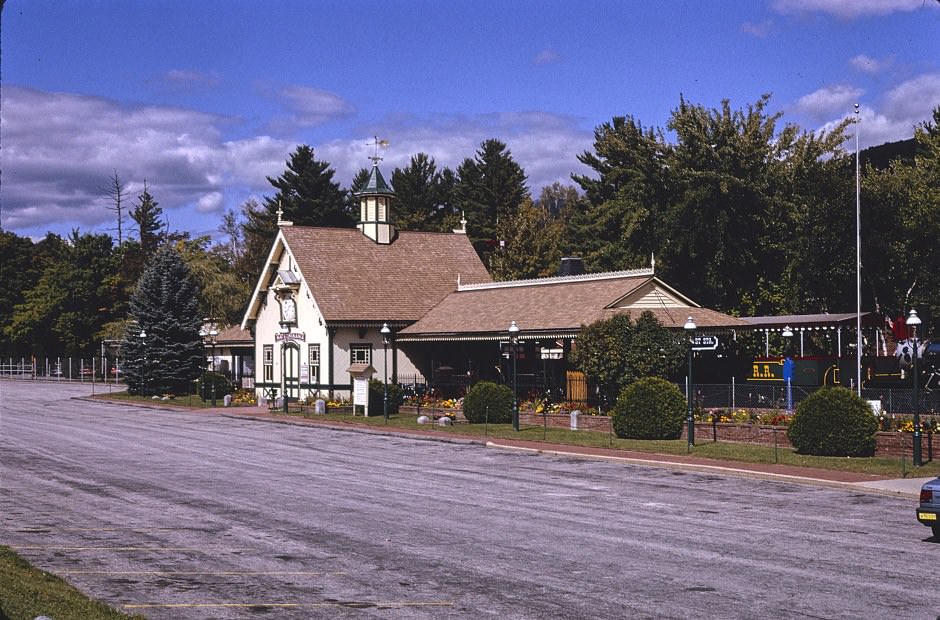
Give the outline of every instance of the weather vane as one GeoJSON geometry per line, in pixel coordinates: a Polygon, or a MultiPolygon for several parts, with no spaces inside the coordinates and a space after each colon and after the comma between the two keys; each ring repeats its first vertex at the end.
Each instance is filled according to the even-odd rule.
{"type": "Polygon", "coordinates": [[[377,136],[374,136],[374,140],[372,144],[373,148],[373,155],[368,158],[373,161],[373,165],[377,165],[379,161],[381,161],[384,159],[378,155],[379,148],[387,148],[389,145],[389,141],[384,139],[380,140],[377,136]]]}

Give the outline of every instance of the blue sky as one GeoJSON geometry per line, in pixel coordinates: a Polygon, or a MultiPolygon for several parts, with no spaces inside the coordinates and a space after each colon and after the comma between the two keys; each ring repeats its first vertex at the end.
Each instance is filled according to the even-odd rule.
{"type": "Polygon", "coordinates": [[[297,144],[308,144],[336,170],[336,180],[346,187],[357,169],[367,166],[373,135],[390,141],[382,167],[387,176],[416,152],[427,152],[441,166],[455,167],[489,137],[503,140],[527,173],[533,195],[555,180],[570,184],[570,173],[585,173],[575,156],[591,148],[594,128],[618,115],[632,115],[646,126],[664,127],[680,98],[711,107],[726,99],[739,109],[772,92],[771,109],[806,130],[820,130],[852,114],[854,102],[861,103],[861,146],[908,138],[940,102],[940,4],[935,0],[512,1],[468,0],[303,1],[271,0],[7,0],[2,11],[2,123],[0,204],[3,229],[39,238],[47,231],[111,231],[116,227],[105,190],[114,171],[129,188],[131,206],[146,182],[174,229],[215,235],[223,212],[274,192],[265,177],[280,175],[297,144]]]}

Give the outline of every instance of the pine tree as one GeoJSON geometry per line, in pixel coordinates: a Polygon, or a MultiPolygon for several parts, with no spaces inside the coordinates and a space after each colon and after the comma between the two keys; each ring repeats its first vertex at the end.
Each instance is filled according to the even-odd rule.
{"type": "Polygon", "coordinates": [[[454,188],[454,207],[459,212],[465,212],[468,223],[468,232],[478,252],[485,260],[497,243],[497,222],[514,214],[524,199],[529,196],[524,170],[514,161],[506,145],[499,140],[491,139],[483,142],[474,159],[467,158],[457,169],[457,182],[454,188]]]}
{"type": "Polygon", "coordinates": [[[125,359],[125,376],[131,393],[155,394],[170,393],[178,394],[187,393],[205,364],[205,349],[199,334],[201,323],[197,308],[199,293],[189,268],[174,248],[165,245],[155,255],[139,281],[130,302],[132,321],[122,344],[122,353],[125,359]]]}
{"type": "Polygon", "coordinates": [[[156,249],[161,239],[159,232],[163,225],[161,218],[163,211],[150,193],[146,182],[143,191],[138,197],[138,204],[131,213],[131,217],[138,226],[141,249],[145,256],[151,256],[156,249]]]}

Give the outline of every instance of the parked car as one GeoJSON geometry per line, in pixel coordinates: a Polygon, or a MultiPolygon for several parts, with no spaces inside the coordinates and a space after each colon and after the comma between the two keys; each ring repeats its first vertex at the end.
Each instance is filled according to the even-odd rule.
{"type": "Polygon", "coordinates": [[[923,524],[932,528],[933,535],[935,540],[940,541],[940,476],[935,480],[929,481],[923,485],[920,494],[920,502],[917,512],[917,519],[923,524]]]}

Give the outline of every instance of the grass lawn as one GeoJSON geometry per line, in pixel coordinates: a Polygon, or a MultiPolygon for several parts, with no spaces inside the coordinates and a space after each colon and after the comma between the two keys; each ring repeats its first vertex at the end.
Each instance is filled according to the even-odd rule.
{"type": "Polygon", "coordinates": [[[123,614],[104,604],[90,599],[63,580],[49,573],[37,569],[29,564],[8,547],[0,546],[0,619],[17,620],[32,620],[38,616],[44,615],[55,620],[117,620],[143,617],[123,614]]]}
{"type": "MultiPolygon", "coordinates": [[[[689,454],[686,440],[639,440],[621,439],[608,433],[585,430],[574,430],[537,426],[522,426],[519,432],[514,432],[509,424],[474,425],[462,422],[446,427],[434,425],[418,425],[414,415],[397,415],[389,417],[388,426],[397,428],[431,430],[444,434],[482,439],[519,439],[543,442],[553,445],[570,445],[611,448],[628,451],[676,455],[689,454]]],[[[697,457],[728,461],[756,463],[777,463],[798,466],[863,473],[892,477],[924,477],[940,475],[940,462],[936,461],[915,469],[909,459],[903,460],[899,457],[873,457],[869,458],[823,457],[796,454],[792,449],[741,443],[701,441],[694,446],[691,453],[697,457]]],[[[382,416],[369,417],[329,414],[315,417],[319,420],[382,427],[386,423],[382,416]]]]}

